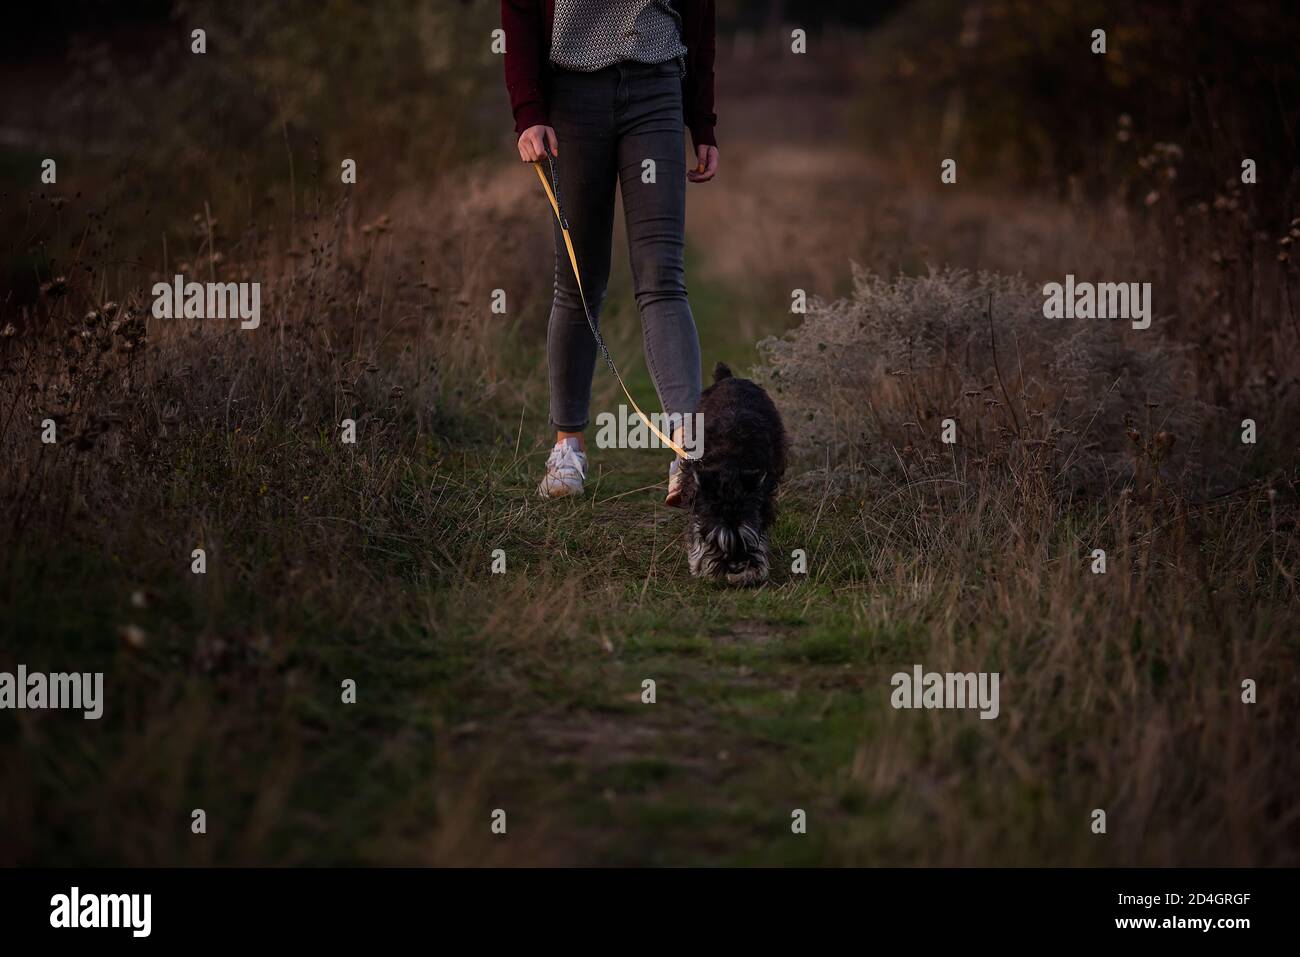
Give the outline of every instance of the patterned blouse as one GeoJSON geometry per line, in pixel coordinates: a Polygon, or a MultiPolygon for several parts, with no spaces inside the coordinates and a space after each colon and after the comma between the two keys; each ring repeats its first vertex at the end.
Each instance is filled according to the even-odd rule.
{"type": "Polygon", "coordinates": [[[625,60],[654,64],[685,56],[680,15],[672,8],[671,0],[555,0],[550,62],[562,68],[582,72],[593,72],[625,60]]]}

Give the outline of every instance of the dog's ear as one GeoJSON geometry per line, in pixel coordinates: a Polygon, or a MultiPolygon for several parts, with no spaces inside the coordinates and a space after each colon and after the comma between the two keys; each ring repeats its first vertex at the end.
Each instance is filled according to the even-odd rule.
{"type": "Polygon", "coordinates": [[[730,378],[733,374],[731,369],[724,362],[717,362],[713,371],[713,380],[715,384],[724,379],[730,378]]]}

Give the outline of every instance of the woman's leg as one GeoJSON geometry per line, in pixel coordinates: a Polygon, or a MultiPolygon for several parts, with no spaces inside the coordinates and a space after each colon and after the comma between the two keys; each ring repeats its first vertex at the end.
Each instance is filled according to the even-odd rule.
{"type": "Polygon", "coordinates": [[[684,135],[680,76],[675,63],[654,66],[626,63],[616,67],[621,75],[615,115],[619,130],[618,153],[619,176],[635,293],[642,324],[645,355],[663,410],[673,417],[696,413],[701,389],[701,365],[698,335],[687,297],[684,271],[685,185],[684,135]]]}
{"type": "MultiPolygon", "coordinates": [[[[553,80],[550,117],[558,139],[560,191],[582,277],[587,303],[597,319],[605,295],[610,264],[616,171],[615,138],[611,117],[616,81],[612,68],[587,74],[560,71],[553,80]]],[[[554,228],[555,258],[554,299],[548,325],[548,368],[551,423],[558,433],[580,434],[588,425],[591,389],[596,357],[595,345],[558,223],[554,228]]]]}

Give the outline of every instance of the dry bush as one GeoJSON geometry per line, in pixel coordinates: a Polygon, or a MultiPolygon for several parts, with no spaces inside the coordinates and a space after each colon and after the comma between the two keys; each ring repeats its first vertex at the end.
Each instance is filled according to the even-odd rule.
{"type": "MultiPolygon", "coordinates": [[[[513,317],[543,292],[544,275],[517,252],[510,269],[485,270],[486,251],[521,233],[512,187],[488,180],[468,189],[450,179],[444,186],[394,205],[395,214],[358,224],[346,199],[304,218],[297,234],[250,231],[230,239],[204,222],[188,242],[172,241],[173,264],[148,275],[107,268],[112,248],[68,258],[68,273],[47,283],[37,303],[0,312],[0,374],[9,385],[0,401],[0,475],[6,532],[36,554],[43,536],[63,535],[96,553],[141,554],[152,564],[166,564],[168,550],[140,540],[140,514],[159,516],[150,531],[180,556],[201,541],[243,553],[236,563],[249,572],[268,537],[299,543],[289,551],[300,556],[261,567],[261,581],[293,573],[305,552],[323,548],[328,568],[373,562],[357,523],[377,535],[412,524],[390,494],[411,467],[451,440],[488,425],[483,414],[503,403],[518,408],[517,374],[530,360],[508,343],[523,330],[512,317],[485,317],[493,286],[508,285],[513,317]],[[236,321],[153,318],[150,286],[175,271],[196,280],[261,282],[261,327],[242,331],[236,321]],[[340,422],[356,421],[358,444],[340,444],[340,422]],[[46,418],[56,421],[57,444],[38,441],[46,418]],[[443,219],[432,225],[418,210],[441,209],[443,219]],[[119,300],[104,302],[104,288],[111,279],[119,300]]],[[[437,554],[440,538],[424,545],[413,535],[412,552],[437,554]]],[[[20,549],[4,557],[18,564],[20,549]]]]}
{"type": "Polygon", "coordinates": [[[1131,331],[1123,321],[1045,319],[1042,292],[1021,279],[955,269],[933,270],[926,276],[886,279],[857,270],[849,298],[812,302],[802,324],[784,337],[767,339],[760,347],[767,364],[759,376],[775,390],[798,450],[817,463],[825,461],[894,478],[985,471],[1018,470],[1070,488],[1095,487],[1109,478],[1135,475],[1134,444],[1154,463],[1164,461],[1176,446],[1194,442],[1208,410],[1194,397],[1185,352],[1147,331],[1131,331]],[[957,445],[941,443],[941,422],[948,417],[957,423],[957,445]]]}

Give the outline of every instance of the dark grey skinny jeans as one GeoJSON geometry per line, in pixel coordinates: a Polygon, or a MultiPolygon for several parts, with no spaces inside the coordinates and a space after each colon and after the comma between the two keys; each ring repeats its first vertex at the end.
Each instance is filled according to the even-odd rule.
{"type": "MultiPolygon", "coordinates": [[[[625,61],[593,73],[556,70],[551,81],[550,119],[559,143],[558,172],[563,202],[589,305],[598,319],[606,291],[610,265],[616,183],[622,196],[635,296],[642,324],[645,356],[663,410],[671,415],[697,412],[701,386],[700,348],[684,279],[685,171],[681,74],[676,60],[655,66],[625,61]],[[644,160],[655,161],[654,182],[643,182],[644,160]]],[[[588,426],[592,379],[598,356],[561,234],[556,224],[554,299],[547,332],[551,423],[557,430],[579,432],[588,426]]]]}

